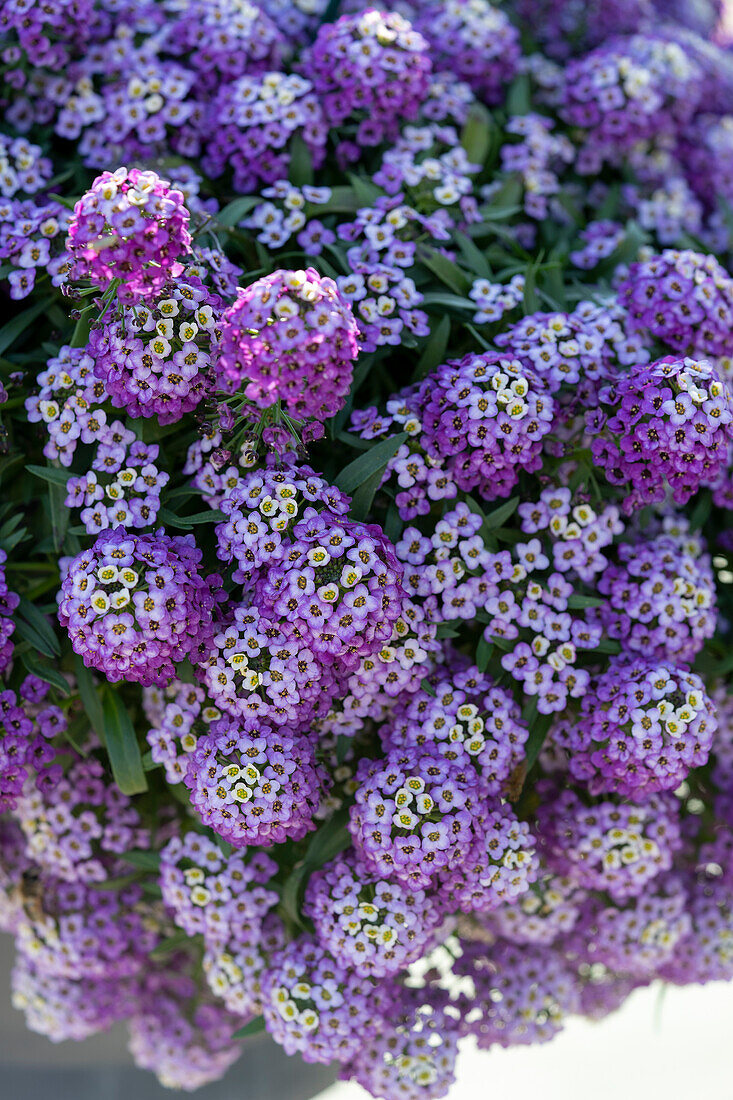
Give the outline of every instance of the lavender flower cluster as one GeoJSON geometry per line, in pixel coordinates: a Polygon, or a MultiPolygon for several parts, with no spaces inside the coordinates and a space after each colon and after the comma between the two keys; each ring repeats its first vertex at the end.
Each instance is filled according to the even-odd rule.
{"type": "Polygon", "coordinates": [[[398,0],[383,10],[364,0],[156,0],[124,5],[117,0],[7,1],[0,12],[0,287],[12,314],[0,330],[0,928],[15,939],[12,999],[32,1029],[55,1041],[84,1039],[124,1021],[133,1060],[169,1087],[193,1090],[225,1075],[258,1028],[303,1061],[332,1065],[382,1100],[436,1100],[451,1093],[461,1038],[487,1049],[550,1041],[573,1015],[602,1019],[641,986],[733,980],[733,354],[728,341],[733,319],[733,78],[714,4],[579,0],[398,0]]]}

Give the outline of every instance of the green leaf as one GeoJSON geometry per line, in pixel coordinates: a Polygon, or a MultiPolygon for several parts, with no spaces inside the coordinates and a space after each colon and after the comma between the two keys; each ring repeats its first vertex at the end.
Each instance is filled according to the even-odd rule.
{"type": "Polygon", "coordinates": [[[158,871],[160,867],[160,853],[153,851],[139,850],[133,849],[120,854],[120,858],[143,870],[154,872],[158,871]]]}
{"type": "Polygon", "coordinates": [[[262,1033],[266,1030],[265,1025],[264,1017],[261,1015],[252,1019],[249,1023],[235,1031],[232,1035],[232,1039],[242,1039],[262,1033]]]}
{"type": "MultiPolygon", "coordinates": [[[[443,283],[459,295],[463,295],[470,289],[472,281],[456,263],[435,249],[423,246],[418,251],[418,260],[434,274],[443,283]]],[[[471,308],[475,308],[475,303],[471,302],[471,308]]]]}
{"type": "MultiPolygon", "coordinates": [[[[52,658],[60,656],[61,650],[59,642],[47,619],[32,602],[21,595],[18,605],[16,614],[30,627],[30,634],[34,635],[36,640],[33,644],[44,655],[52,658]]],[[[16,626],[20,630],[23,623],[16,618],[16,626]]],[[[30,641],[29,632],[23,635],[30,641]]]]}
{"type": "Polygon", "coordinates": [[[48,490],[53,542],[56,553],[60,553],[64,545],[68,529],[71,512],[65,503],[67,493],[66,489],[57,484],[50,484],[48,490]]]}
{"type": "Polygon", "coordinates": [[[347,826],[349,816],[348,809],[342,808],[334,813],[312,836],[304,858],[304,864],[309,873],[322,867],[350,845],[351,841],[347,826]]]}
{"type": "Polygon", "coordinates": [[[147,782],[142,765],[140,749],[132,722],[124,703],[114,688],[105,692],[103,704],[104,738],[114,777],[119,788],[125,794],[130,795],[147,790],[147,782]]]}
{"type": "Polygon", "coordinates": [[[331,188],[331,196],[327,203],[306,203],[306,210],[314,217],[331,213],[354,213],[364,204],[358,198],[352,187],[342,185],[331,188]]]}
{"type": "Polygon", "coordinates": [[[480,672],[484,673],[488,666],[493,651],[493,647],[482,634],[476,649],[475,663],[480,672]]]}
{"type": "Polygon", "coordinates": [[[424,295],[422,304],[426,306],[433,305],[456,309],[466,309],[472,311],[476,311],[476,303],[470,299],[456,295],[437,292],[429,292],[424,295]]]}
{"type": "Polygon", "coordinates": [[[529,74],[521,73],[514,80],[508,90],[505,107],[508,116],[527,115],[531,108],[531,87],[529,74]]]}
{"type": "Polygon", "coordinates": [[[383,469],[407,438],[407,433],[402,432],[381,441],[362,454],[340,471],[334,483],[341,491],[347,494],[353,494],[356,489],[370,478],[376,472],[383,469]]]}
{"type": "Polygon", "coordinates": [[[492,271],[485,254],[474,242],[471,238],[462,233],[458,232],[455,235],[456,242],[461,253],[465,261],[477,277],[491,279],[492,277],[492,271]]]}
{"type": "Polygon", "coordinates": [[[581,609],[597,607],[602,607],[607,602],[601,598],[584,595],[577,593],[569,595],[567,602],[567,606],[572,609],[581,609]]]}
{"type": "Polygon", "coordinates": [[[295,186],[300,188],[304,186],[313,184],[314,177],[312,157],[308,146],[300,133],[296,131],[290,141],[290,162],[288,175],[290,180],[295,186]]]}
{"type": "Polygon", "coordinates": [[[495,130],[495,125],[489,111],[482,104],[474,103],[469,110],[461,133],[460,142],[466,152],[469,162],[483,167],[492,145],[492,135],[495,130]]]}
{"type": "Polygon", "coordinates": [[[357,488],[352,497],[352,501],[349,513],[351,517],[359,522],[364,522],[369,514],[375,495],[380,485],[387,464],[386,462],[378,468],[357,488]]]}
{"type": "Polygon", "coordinates": [[[537,312],[541,307],[541,303],[536,289],[537,269],[537,265],[533,264],[526,269],[523,303],[523,312],[527,315],[537,312]]]}
{"type": "Polygon", "coordinates": [[[437,625],[436,632],[436,637],[440,639],[445,638],[454,638],[459,636],[460,631],[451,622],[442,622],[437,625]]]}
{"type": "Polygon", "coordinates": [[[53,667],[38,660],[31,652],[25,651],[20,653],[20,660],[29,673],[58,689],[64,696],[68,697],[72,694],[70,685],[62,673],[53,667]]]}
{"type": "Polygon", "coordinates": [[[204,511],[183,516],[178,516],[167,509],[161,508],[158,515],[161,521],[167,525],[184,529],[193,526],[208,523],[220,523],[226,520],[225,515],[220,511],[216,509],[208,509],[204,511]]]}
{"type": "Polygon", "coordinates": [[[233,228],[256,206],[262,201],[260,196],[256,195],[239,196],[224,207],[215,217],[215,222],[219,225],[226,228],[233,228]]]}
{"type": "Polygon", "coordinates": [[[553,715],[538,715],[531,726],[529,735],[525,749],[525,765],[528,773],[538,758],[545,741],[552,725],[553,719],[553,715]]]}
{"type": "Polygon", "coordinates": [[[422,379],[444,361],[449,339],[451,327],[451,322],[448,315],[444,315],[434,327],[413,373],[412,381],[416,382],[422,379]]]}
{"type": "Polygon", "coordinates": [[[488,513],[484,519],[484,526],[486,530],[494,530],[502,527],[506,520],[510,518],[518,507],[520,500],[519,496],[515,496],[500,506],[488,513]]]}
{"type": "Polygon", "coordinates": [[[62,486],[65,488],[70,477],[74,476],[69,470],[62,468],[50,466],[26,465],[25,469],[34,476],[43,480],[52,485],[62,486]]]}
{"type": "Polygon", "coordinates": [[[182,948],[190,942],[190,936],[182,930],[180,930],[165,938],[158,943],[150,952],[150,958],[155,961],[162,959],[182,948]]]}
{"type": "Polygon", "coordinates": [[[302,893],[307,879],[312,872],[322,867],[350,845],[351,841],[347,826],[348,818],[348,810],[342,807],[313,834],[302,862],[296,866],[286,881],[282,895],[281,904],[290,918],[302,927],[300,904],[302,893]]]}
{"type": "Polygon", "coordinates": [[[86,713],[92,728],[104,743],[104,725],[103,708],[92,673],[84,664],[81,656],[75,653],[74,658],[75,675],[80,696],[86,713]]]}
{"type": "Polygon", "coordinates": [[[96,306],[87,306],[82,310],[75,327],[70,344],[71,348],[85,348],[89,340],[89,336],[96,311],[96,306]]]}
{"type": "Polygon", "coordinates": [[[17,315],[0,329],[0,354],[4,353],[25,331],[37,318],[47,311],[53,301],[53,297],[47,297],[17,315]]]}

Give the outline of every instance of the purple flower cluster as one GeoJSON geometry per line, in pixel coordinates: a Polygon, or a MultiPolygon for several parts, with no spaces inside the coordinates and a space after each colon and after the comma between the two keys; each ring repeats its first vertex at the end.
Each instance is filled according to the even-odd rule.
{"type": "Polygon", "coordinates": [[[615,792],[638,800],[655,792],[675,789],[692,768],[704,764],[708,757],[717,725],[714,707],[699,676],[676,666],[639,657],[634,659],[620,657],[611,659],[607,670],[595,679],[592,690],[581,700],[581,715],[575,726],[566,728],[563,744],[569,751],[568,767],[573,777],[586,784],[592,793],[615,792]]]}
{"type": "Polygon", "coordinates": [[[39,881],[23,891],[23,908],[17,923],[16,946],[19,953],[26,956],[36,971],[58,978],[118,980],[138,973],[147,962],[147,956],[160,940],[154,925],[147,919],[140,886],[129,886],[119,892],[97,890],[81,882],[67,882],[43,876],[39,881]]]}
{"type": "Polygon", "coordinates": [[[12,1006],[24,1013],[26,1024],[29,1029],[45,1036],[53,1042],[68,1041],[81,1041],[108,1029],[114,1024],[130,1016],[136,1005],[135,991],[129,980],[86,979],[82,982],[52,975],[35,968],[26,956],[19,952],[12,974],[12,1006]]]}
{"type": "Polygon", "coordinates": [[[597,575],[605,576],[609,565],[608,559],[604,553],[614,542],[614,537],[622,534],[624,529],[617,506],[609,503],[599,514],[590,503],[565,486],[545,488],[536,502],[522,502],[518,507],[522,532],[529,535],[542,534],[543,539],[549,539],[552,550],[552,566],[558,573],[574,575],[587,582],[592,582],[597,575]]]}
{"type": "Polygon", "coordinates": [[[579,171],[586,174],[595,174],[606,160],[616,165],[638,143],[651,138],[673,137],[690,119],[702,94],[702,73],[698,66],[676,42],[639,35],[616,43],[602,46],[578,60],[570,62],[564,70],[560,116],[570,126],[579,128],[586,134],[576,164],[579,171]]]}
{"type": "Polygon", "coordinates": [[[144,684],[163,682],[174,673],[174,664],[209,648],[212,636],[212,616],[220,592],[218,575],[203,578],[198,570],[203,555],[190,536],[167,536],[162,531],[149,535],[131,535],[121,527],[101,532],[92,547],[71,560],[59,596],[59,621],[68,633],[75,652],[81,655],[87,667],[99,669],[110,681],[134,680],[144,684]]]}
{"type": "Polygon", "coordinates": [[[417,399],[418,412],[422,426],[421,442],[428,456],[444,463],[459,487],[467,492],[476,489],[482,497],[489,500],[510,495],[521,470],[532,472],[540,468],[542,440],[552,427],[553,402],[538,374],[518,361],[495,352],[470,354],[459,360],[446,362],[424,381],[417,399]]]}
{"type": "Polygon", "coordinates": [[[336,669],[327,663],[308,641],[276,618],[267,618],[258,611],[256,605],[245,604],[234,608],[233,616],[226,615],[204,661],[200,663],[197,673],[217,707],[233,717],[263,718],[278,726],[288,726],[292,732],[305,731],[316,718],[323,715],[337,689],[336,669]]]}
{"type": "Polygon", "coordinates": [[[701,480],[714,480],[727,463],[733,416],[733,399],[727,386],[707,361],[669,357],[634,368],[600,391],[600,407],[587,413],[587,427],[594,437],[591,448],[594,463],[601,468],[610,483],[628,489],[622,505],[627,513],[651,503],[663,502],[669,485],[676,504],[685,504],[697,490],[701,480]]]}
{"type": "Polygon", "coordinates": [[[334,23],[322,25],[312,46],[304,55],[301,63],[305,75],[312,83],[323,110],[326,126],[338,129],[342,140],[337,151],[340,160],[347,163],[358,158],[361,149],[395,139],[402,121],[414,119],[428,93],[431,75],[431,64],[427,41],[397,13],[369,9],[361,14],[343,16],[334,23]]]}
{"type": "Polygon", "coordinates": [[[464,768],[475,767],[489,793],[499,795],[511,774],[523,759],[528,732],[511,692],[495,685],[474,666],[463,668],[459,666],[447,677],[443,668],[413,695],[397,706],[390,719],[382,728],[380,735],[386,748],[419,750],[438,753],[452,763],[464,768]]]}
{"type": "Polygon", "coordinates": [[[67,237],[67,250],[73,260],[69,278],[89,281],[104,291],[113,280],[120,280],[119,297],[124,292],[128,301],[155,295],[163,286],[168,276],[178,274],[181,256],[190,251],[191,239],[188,229],[189,215],[180,192],[174,190],[154,172],[137,169],[118,168],[114,173],[104,172],[96,178],[91,188],[75,206],[67,237]]]}
{"type": "Polygon", "coordinates": [[[321,423],[336,413],[344,403],[352,378],[352,362],[358,354],[357,325],[350,307],[332,279],[320,276],[312,267],[302,271],[277,271],[239,292],[236,302],[223,313],[216,355],[222,388],[233,394],[241,394],[259,408],[281,407],[297,421],[315,420],[321,423]]]}
{"type": "Polygon", "coordinates": [[[526,893],[537,872],[534,838],[525,822],[519,822],[509,805],[497,805],[496,809],[486,810],[476,822],[473,840],[457,866],[440,886],[439,898],[446,911],[460,913],[488,913],[506,903],[514,901],[526,893]]]}
{"type": "Polygon", "coordinates": [[[169,480],[169,475],[159,469],[155,463],[159,454],[159,445],[153,444],[147,445],[135,439],[133,434],[125,430],[117,433],[111,426],[108,433],[103,432],[107,425],[100,423],[104,416],[103,412],[92,418],[90,427],[97,423],[101,431],[112,443],[102,443],[97,447],[92,469],[80,477],[70,477],[66,484],[65,505],[70,508],[82,508],[81,518],[88,534],[97,534],[101,531],[120,526],[127,528],[145,528],[154,524],[160,507],[160,493],[169,480]],[[118,456],[120,450],[124,455],[124,463],[118,456]]]}
{"type": "Polygon", "coordinates": [[[449,71],[470,85],[479,98],[490,105],[501,103],[504,88],[516,74],[521,54],[519,32],[502,10],[485,0],[446,0],[445,3],[430,3],[418,5],[421,13],[415,25],[428,42],[434,67],[437,72],[449,71]]]}
{"type": "Polygon", "coordinates": [[[42,422],[49,437],[43,448],[43,455],[51,461],[56,460],[64,467],[70,467],[78,445],[97,442],[105,447],[111,446],[118,458],[125,458],[124,445],[119,438],[127,440],[127,431],[119,420],[107,425],[106,412],[101,407],[107,396],[104,384],[94,378],[94,362],[85,349],[72,348],[64,344],[55,357],[49,358],[45,369],[39,373],[36,380],[40,392],[26,398],[25,407],[29,422],[34,423],[42,422]],[[121,445],[123,449],[122,457],[117,450],[121,445]]]}
{"type": "Polygon", "coordinates": [[[528,891],[495,909],[485,922],[489,930],[496,933],[502,938],[519,945],[531,944],[550,945],[573,929],[581,914],[585,891],[567,878],[541,868],[528,891]]]}
{"type": "Polygon", "coordinates": [[[223,718],[212,723],[209,732],[200,738],[195,749],[191,752],[184,781],[189,790],[192,804],[205,824],[236,847],[280,843],[289,838],[300,839],[314,828],[313,816],[326,785],[326,773],[316,764],[313,746],[303,737],[290,735],[252,720],[246,721],[223,718]]]}
{"type": "MultiPolygon", "coordinates": [[[[516,174],[522,186],[522,201],[524,212],[530,218],[540,220],[546,218],[550,210],[553,199],[561,189],[561,177],[567,165],[572,164],[576,155],[574,147],[565,134],[555,133],[553,119],[531,112],[510,118],[506,127],[507,133],[521,140],[508,142],[500,149],[502,172],[516,174]]],[[[501,184],[500,179],[482,187],[483,197],[489,201],[501,184]]]]}
{"type": "Polygon", "coordinates": [[[240,924],[262,919],[277,900],[277,894],[263,885],[277,872],[277,865],[263,853],[256,853],[248,860],[237,852],[226,858],[218,846],[204,835],[190,832],[182,836],[173,836],[161,852],[160,882],[164,901],[176,924],[191,936],[201,933],[209,940],[232,934],[240,924]]]}
{"type": "Polygon", "coordinates": [[[317,513],[307,508],[293,530],[290,545],[282,545],[272,554],[267,572],[258,578],[254,591],[255,601],[267,616],[280,622],[288,622],[318,658],[342,659],[345,667],[354,668],[358,657],[374,654],[391,639],[394,624],[401,614],[405,594],[401,584],[402,566],[381,529],[375,525],[366,525],[326,512],[317,513]]]}
{"type": "Polygon", "coordinates": [[[146,982],[129,1023],[129,1048],[137,1067],[153,1071],[163,1086],[192,1091],[220,1078],[238,1058],[242,1052],[241,1045],[232,1039],[232,1033],[242,1023],[220,1004],[207,996],[196,982],[186,975],[160,976],[153,974],[146,982]]]}
{"type": "Polygon", "coordinates": [[[0,691],[0,810],[13,809],[22,790],[28,774],[27,765],[32,744],[33,724],[15,693],[10,690],[0,691]]]}
{"type": "Polygon", "coordinates": [[[201,162],[207,176],[218,177],[231,167],[236,190],[241,193],[252,191],[261,183],[270,184],[287,177],[290,160],[290,145],[294,135],[301,137],[307,147],[315,167],[319,167],[324,158],[327,130],[320,103],[309,81],[298,75],[270,71],[260,75],[245,75],[233,83],[223,85],[210,110],[210,126],[204,155],[201,162]]]}
{"type": "Polygon", "coordinates": [[[447,1012],[443,997],[435,995],[430,989],[380,988],[377,994],[380,1026],[378,1031],[370,1030],[358,1052],[343,1070],[341,1076],[345,1079],[354,1079],[373,1096],[393,1096],[405,1100],[435,1100],[446,1095],[455,1081],[455,1065],[457,1056],[458,1024],[455,1017],[447,1012]]]}
{"type": "Polygon", "coordinates": [[[274,913],[269,913],[264,920],[239,921],[232,935],[225,938],[217,937],[207,940],[203,961],[203,969],[209,988],[216,997],[222,1000],[229,1011],[240,1017],[247,1017],[262,1014],[262,979],[273,955],[285,946],[287,939],[285,927],[281,921],[274,913]]]}
{"type": "Polygon", "coordinates": [[[673,795],[664,793],[651,795],[642,803],[634,804],[617,799],[589,799],[570,787],[559,791],[552,782],[545,781],[541,789],[543,803],[538,811],[536,827],[540,849],[552,869],[581,888],[607,893],[616,901],[621,902],[644,893],[651,880],[672,867],[672,859],[682,846],[679,806],[673,795]]]}
{"type": "Polygon", "coordinates": [[[35,784],[28,780],[14,812],[26,838],[26,853],[41,867],[55,877],[70,883],[86,883],[103,882],[123,870],[118,856],[132,848],[146,848],[150,843],[150,832],[143,824],[138,810],[116,785],[109,784],[102,764],[93,756],[75,760],[64,770],[55,762],[47,763],[38,771],[35,784]]]}
{"type": "Polygon", "coordinates": [[[221,85],[228,84],[243,76],[279,68],[286,52],[286,44],[281,33],[263,8],[245,0],[189,0],[183,5],[174,0],[168,19],[165,43],[167,49],[179,57],[186,56],[186,63],[196,74],[196,94],[214,95],[221,85]]]}
{"type": "Polygon", "coordinates": [[[688,897],[687,910],[691,923],[689,934],[677,945],[673,958],[667,961],[661,970],[661,976],[668,981],[679,984],[725,980],[730,981],[733,976],[733,893],[730,883],[723,878],[701,874],[688,883],[688,897]]]}
{"type": "Polygon", "coordinates": [[[12,616],[19,603],[19,596],[8,588],[5,567],[7,560],[7,553],[0,547],[0,675],[6,671],[12,659],[14,644],[11,637],[15,628],[12,616]]]}
{"type": "Polygon", "coordinates": [[[374,984],[373,980],[347,968],[324,947],[309,937],[303,936],[292,941],[273,956],[263,980],[262,1003],[264,1019],[269,1032],[288,1054],[299,1053],[304,1061],[328,1063],[335,1060],[344,1062],[355,1055],[368,1035],[375,1029],[370,1001],[374,984]]]}
{"type": "Polygon", "coordinates": [[[161,287],[157,294],[141,303],[121,304],[115,316],[110,310],[99,327],[92,330],[87,352],[94,359],[94,376],[102,380],[113,405],[126,411],[132,417],[157,417],[161,424],[174,423],[195,408],[213,387],[215,371],[211,357],[212,344],[221,335],[218,324],[221,312],[221,300],[209,291],[198,278],[184,275],[161,287]]]}
{"type": "Polygon", "coordinates": [[[72,213],[56,201],[40,202],[6,199],[0,201],[0,259],[9,263],[11,268],[7,275],[11,300],[25,299],[34,290],[36,277],[48,273],[54,287],[65,282],[70,259],[63,249],[66,229],[72,222],[72,213]]]}
{"type": "Polygon", "coordinates": [[[362,759],[357,767],[355,802],[350,811],[349,828],[358,859],[373,873],[395,878],[407,886],[427,888],[439,880],[446,884],[452,872],[461,875],[461,866],[474,838],[473,824],[481,815],[486,792],[472,767],[466,769],[427,748],[391,749],[382,760],[362,759]]]}
{"type": "Polygon", "coordinates": [[[688,250],[680,251],[668,249],[658,255],[631,265],[627,276],[618,287],[619,299],[639,326],[682,356],[697,358],[725,355],[729,348],[729,333],[733,317],[733,279],[714,257],[688,250]]]}
{"type": "Polygon", "coordinates": [[[605,904],[599,900],[592,900],[586,906],[582,918],[569,938],[568,949],[590,964],[601,963],[614,973],[647,980],[674,958],[681,942],[691,930],[691,919],[686,910],[687,894],[680,879],[673,875],[662,875],[643,894],[628,901],[622,906],[605,904]]]}
{"type": "Polygon", "coordinates": [[[700,536],[691,535],[684,520],[675,534],[675,517],[667,517],[664,531],[655,537],[638,538],[618,546],[618,562],[608,566],[598,579],[598,591],[607,599],[599,612],[606,634],[619,640],[624,651],[650,659],[691,662],[716,630],[715,585],[710,557],[700,536]]]}
{"type": "Polygon", "coordinates": [[[561,956],[535,945],[520,946],[498,939],[488,950],[482,946],[470,944],[465,947],[463,956],[457,961],[455,969],[461,975],[472,979],[476,995],[468,1002],[462,1026],[464,1033],[472,1035],[482,1050],[497,1045],[505,1047],[550,1041],[562,1027],[566,1016],[578,1010],[578,990],[570,967],[561,956]]]}

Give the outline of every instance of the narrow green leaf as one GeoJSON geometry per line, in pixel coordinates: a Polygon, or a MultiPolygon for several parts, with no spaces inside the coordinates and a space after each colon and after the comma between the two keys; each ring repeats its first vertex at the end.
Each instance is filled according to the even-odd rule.
{"type": "Polygon", "coordinates": [[[131,719],[120,696],[113,689],[105,692],[103,706],[104,736],[107,751],[116,783],[124,794],[130,795],[147,790],[147,782],[142,765],[140,749],[131,719]]]}
{"type": "Polygon", "coordinates": [[[249,1023],[235,1031],[232,1035],[232,1039],[242,1039],[262,1033],[266,1030],[265,1025],[264,1017],[261,1015],[252,1019],[249,1023]]]}
{"type": "Polygon", "coordinates": [[[66,697],[71,696],[71,688],[68,682],[61,672],[49,665],[40,661],[31,653],[25,651],[20,653],[20,659],[27,671],[58,689],[66,697]]]}
{"type": "Polygon", "coordinates": [[[67,492],[65,488],[58,484],[49,484],[48,491],[53,542],[56,553],[60,553],[64,545],[68,529],[71,512],[65,503],[67,492]]]}
{"type": "Polygon", "coordinates": [[[257,205],[262,201],[260,196],[255,195],[239,196],[224,207],[215,217],[215,222],[219,225],[225,228],[233,228],[257,205]]]}
{"type": "Polygon", "coordinates": [[[530,731],[525,750],[525,765],[527,772],[532,768],[538,758],[552,725],[553,719],[553,715],[538,715],[530,727],[530,731]]]}
{"type": "Polygon", "coordinates": [[[14,317],[0,329],[0,354],[4,353],[30,326],[37,318],[47,311],[53,301],[53,297],[47,297],[14,317]]]}
{"type": "Polygon", "coordinates": [[[54,485],[65,487],[69,479],[73,474],[67,469],[50,466],[26,465],[25,469],[34,476],[54,485]]]}
{"type": "Polygon", "coordinates": [[[492,530],[500,528],[513,514],[519,505],[520,500],[519,496],[515,496],[497,508],[486,514],[484,521],[484,525],[487,530],[492,530]]]}
{"type": "Polygon", "coordinates": [[[529,73],[520,73],[514,80],[508,90],[505,107],[508,116],[527,115],[531,108],[531,87],[529,73]]]}
{"type": "Polygon", "coordinates": [[[458,637],[460,632],[455,625],[449,622],[442,622],[437,625],[436,632],[436,637],[440,639],[447,638],[453,638],[458,637]]]}
{"type": "Polygon", "coordinates": [[[190,936],[182,930],[180,930],[165,938],[158,943],[150,952],[150,957],[153,961],[163,959],[186,945],[190,942],[190,936]]]}
{"type": "Polygon", "coordinates": [[[208,510],[183,516],[178,516],[167,509],[161,508],[158,514],[160,520],[168,526],[171,526],[184,529],[197,525],[209,523],[220,523],[226,520],[225,515],[220,511],[216,509],[208,509],[208,510]]]}
{"type": "Polygon", "coordinates": [[[471,238],[462,233],[458,232],[455,235],[456,242],[465,261],[477,277],[491,279],[492,277],[492,271],[485,254],[474,242],[471,238]]]}
{"type": "Polygon", "coordinates": [[[573,593],[568,597],[567,604],[570,609],[581,609],[597,607],[603,607],[606,601],[603,598],[588,596],[577,593],[573,593]]]}
{"type": "Polygon", "coordinates": [[[86,713],[92,728],[104,743],[104,725],[103,708],[92,673],[83,663],[81,656],[74,654],[74,667],[79,693],[86,713]]]}
{"type": "Polygon", "coordinates": [[[387,461],[375,470],[355,491],[352,497],[352,503],[349,511],[352,518],[360,522],[364,522],[369,514],[376,493],[380,485],[386,467],[387,461]]]}
{"type": "Polygon", "coordinates": [[[97,311],[95,306],[87,306],[82,310],[75,327],[70,344],[71,348],[85,348],[88,342],[92,324],[97,311]]]}
{"type": "Polygon", "coordinates": [[[457,295],[437,292],[429,292],[424,295],[422,304],[426,306],[440,306],[448,308],[469,310],[473,312],[476,310],[476,303],[465,297],[461,297],[457,295]]]}
{"type": "Polygon", "coordinates": [[[482,634],[476,649],[475,662],[477,667],[481,673],[485,672],[488,666],[493,651],[493,647],[482,634]]]}
{"type": "Polygon", "coordinates": [[[377,471],[384,468],[387,463],[395,454],[408,437],[406,433],[402,432],[383,440],[376,444],[345,467],[335,479],[335,486],[345,493],[351,494],[377,471]]]}
{"type": "Polygon", "coordinates": [[[469,110],[466,120],[461,133],[460,142],[466,152],[469,162],[483,167],[492,145],[492,134],[495,128],[490,112],[482,104],[474,103],[469,110]]]}
{"type": "Polygon", "coordinates": [[[300,188],[304,186],[313,184],[314,177],[312,156],[308,147],[301,134],[296,131],[290,141],[290,162],[288,175],[290,180],[295,186],[300,188]]]}
{"type": "Polygon", "coordinates": [[[417,364],[412,379],[413,383],[421,380],[444,361],[448,345],[451,327],[451,323],[449,315],[444,315],[434,327],[417,364]]]}
{"type": "MultiPolygon", "coordinates": [[[[438,279],[458,295],[463,295],[469,290],[472,281],[456,263],[435,249],[427,247],[421,247],[418,252],[418,258],[421,263],[436,275],[438,279]]],[[[471,307],[475,309],[475,304],[471,302],[471,307]]]]}
{"type": "Polygon", "coordinates": [[[133,849],[120,854],[120,858],[143,870],[154,872],[158,872],[160,865],[160,853],[153,851],[139,850],[133,849]]]}
{"type": "MultiPolygon", "coordinates": [[[[35,644],[41,653],[51,658],[60,656],[61,652],[60,644],[52,628],[47,619],[36,606],[27,599],[21,595],[17,609],[16,616],[20,616],[20,620],[16,617],[16,624],[19,631],[24,622],[30,627],[32,632],[37,638],[35,644]]],[[[26,633],[25,637],[30,640],[26,633]]]]}

